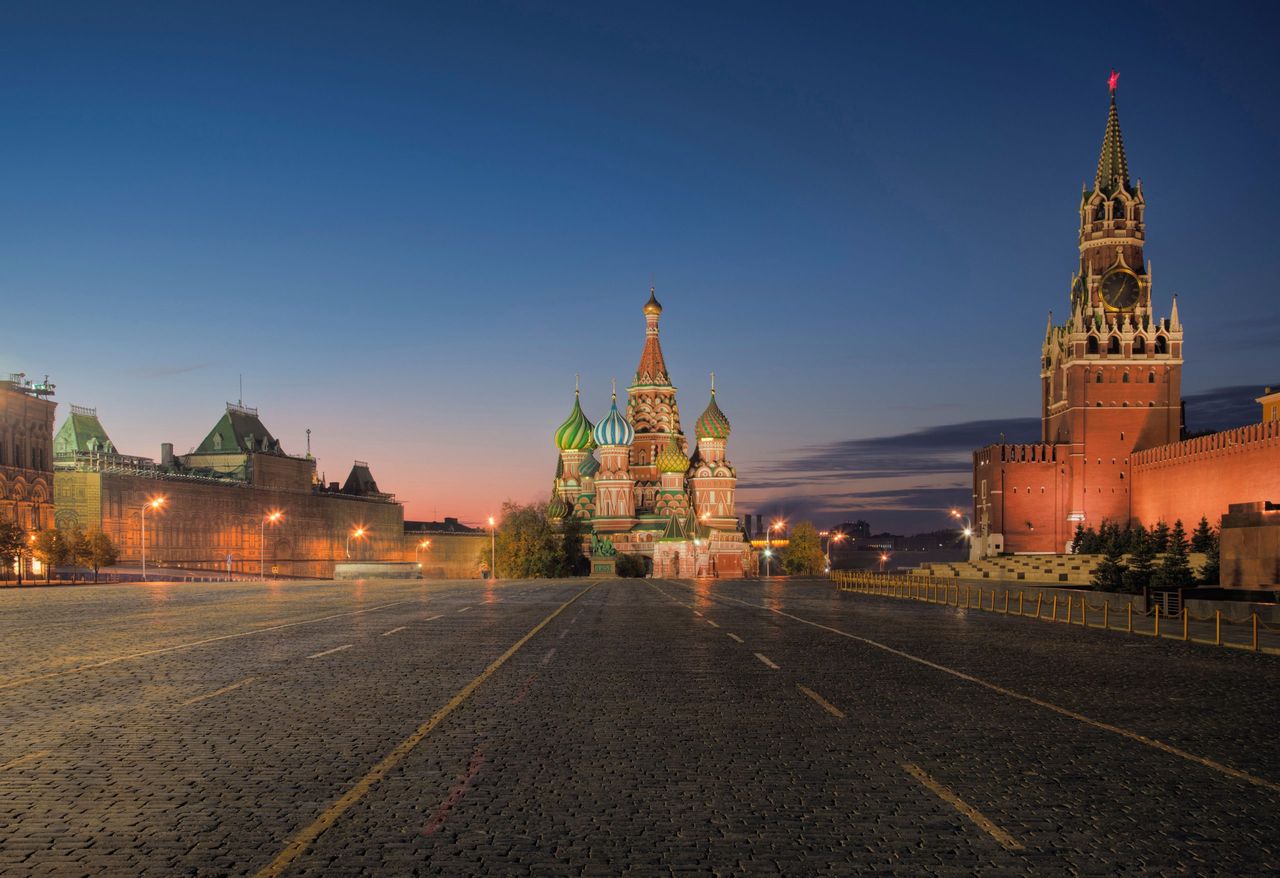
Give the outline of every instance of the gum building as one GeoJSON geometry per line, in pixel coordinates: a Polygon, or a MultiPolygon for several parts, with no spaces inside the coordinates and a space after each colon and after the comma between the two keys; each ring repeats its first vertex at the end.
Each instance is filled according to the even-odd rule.
{"type": "Polygon", "coordinates": [[[1077,525],[1098,529],[1104,522],[1153,524],[1181,519],[1189,528],[1203,516],[1216,523],[1231,505],[1280,498],[1280,406],[1270,390],[1260,398],[1262,422],[1232,430],[1189,438],[1184,435],[1181,391],[1185,336],[1175,296],[1166,313],[1155,303],[1151,265],[1146,259],[1146,202],[1142,184],[1131,180],[1118,115],[1114,74],[1110,82],[1110,107],[1093,185],[1084,187],[1079,204],[1078,265],[1071,282],[1068,318],[1056,324],[1051,313],[1043,341],[1041,364],[1041,442],[1031,444],[995,444],[976,450],[973,457],[974,555],[1067,551],[1077,525]]]}
{"type": "MultiPolygon", "coordinates": [[[[56,404],[52,399],[56,387],[46,379],[42,382],[30,382],[24,373],[15,373],[0,381],[0,519],[12,521],[29,533],[53,527],[54,518],[54,480],[51,442],[56,404]]],[[[27,572],[33,573],[38,571],[37,563],[27,572]]],[[[19,572],[16,564],[10,574],[19,572]]]]}
{"type": "Polygon", "coordinates": [[[577,517],[589,531],[588,550],[593,575],[611,575],[618,553],[641,555],[658,577],[741,576],[749,572],[753,557],[735,513],[736,470],[726,454],[731,424],[718,405],[713,375],[708,405],[694,423],[695,444],[692,448],[682,428],[676,388],[671,381],[660,344],[659,321],[663,310],[653,290],[644,307],[645,337],[641,358],[626,397],[625,415],[619,410],[616,389],[607,415],[594,426],[584,414],[577,389],[571,412],[554,434],[558,458],[549,512],[553,518],[577,517]]]}
{"type": "Polygon", "coordinates": [[[229,404],[203,441],[188,454],[175,456],[171,442],[162,444],[159,460],[119,453],[94,409],[74,405],[53,440],[53,480],[57,527],[101,528],[121,549],[121,564],[136,564],[141,560],[142,510],[156,498],[164,498],[163,506],[145,511],[148,566],[258,574],[261,558],[268,574],[310,577],[329,577],[340,560],[400,560],[404,550],[403,508],[391,494],[381,492],[366,462],[356,460],[344,483],[322,483],[312,455],[289,455],[263,423],[256,409],[229,404]],[[263,526],[264,519],[276,510],[284,514],[276,522],[263,526]]]}

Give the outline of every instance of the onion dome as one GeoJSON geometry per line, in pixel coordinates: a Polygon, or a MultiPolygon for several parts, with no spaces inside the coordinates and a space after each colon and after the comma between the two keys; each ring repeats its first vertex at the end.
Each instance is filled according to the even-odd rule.
{"type": "Polygon", "coordinates": [[[651,285],[651,294],[649,299],[644,306],[643,310],[646,315],[660,315],[663,309],[661,305],[657,300],[654,288],[651,285]]]}
{"type": "Polygon", "coordinates": [[[555,432],[554,437],[555,444],[560,451],[579,450],[589,450],[593,445],[592,434],[593,426],[583,413],[580,405],[579,392],[575,388],[575,399],[570,415],[555,432]]]}
{"type": "Polygon", "coordinates": [[[730,422],[717,405],[714,386],[711,391],[711,398],[707,407],[695,423],[695,434],[700,439],[716,439],[727,440],[730,434],[730,422]]]}
{"type": "Polygon", "coordinates": [[[600,464],[593,453],[589,453],[579,466],[578,472],[581,478],[588,478],[593,477],[600,469],[600,464]]]}
{"type": "Polygon", "coordinates": [[[547,513],[549,518],[556,520],[562,519],[568,515],[569,509],[567,505],[558,492],[553,490],[552,496],[548,506],[547,513]]]}
{"type": "Polygon", "coordinates": [[[683,473],[687,471],[691,461],[681,450],[676,436],[672,435],[668,446],[660,452],[655,460],[655,464],[658,470],[663,473],[683,473]]]}
{"type": "Polygon", "coordinates": [[[611,410],[608,416],[595,426],[593,435],[595,443],[599,446],[630,446],[635,438],[635,431],[631,424],[620,414],[617,408],[615,391],[613,395],[611,410]]]}

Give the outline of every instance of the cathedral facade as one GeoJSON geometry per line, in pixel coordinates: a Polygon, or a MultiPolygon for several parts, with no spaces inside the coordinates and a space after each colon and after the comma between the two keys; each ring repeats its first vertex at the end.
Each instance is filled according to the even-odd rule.
{"type": "Polygon", "coordinates": [[[1151,268],[1145,257],[1146,202],[1141,182],[1131,182],[1116,104],[1116,75],[1110,81],[1110,106],[1094,183],[1084,188],[1079,204],[1078,266],[1071,283],[1069,316],[1061,325],[1048,318],[1040,362],[1042,435],[1039,444],[992,444],[973,453],[974,555],[1068,551],[1076,526],[1097,529],[1104,523],[1150,525],[1181,519],[1189,528],[1204,515],[1215,524],[1231,504],[1280,498],[1280,422],[1274,418],[1235,430],[1187,438],[1183,425],[1181,392],[1184,334],[1175,296],[1165,312],[1155,303],[1151,268]]]}
{"type": "Polygon", "coordinates": [[[592,575],[611,575],[619,554],[644,556],[654,576],[691,578],[705,576],[738,577],[751,572],[752,555],[735,514],[736,471],[726,455],[731,423],[717,405],[713,375],[708,405],[693,425],[696,445],[691,448],[681,426],[676,388],[672,385],[660,345],[659,322],[662,310],[653,289],[644,307],[645,339],[640,361],[628,392],[624,415],[619,409],[616,388],[608,414],[594,426],[583,412],[577,389],[571,412],[554,434],[558,460],[549,512],[553,519],[581,520],[589,535],[584,548],[591,558],[592,575]]]}

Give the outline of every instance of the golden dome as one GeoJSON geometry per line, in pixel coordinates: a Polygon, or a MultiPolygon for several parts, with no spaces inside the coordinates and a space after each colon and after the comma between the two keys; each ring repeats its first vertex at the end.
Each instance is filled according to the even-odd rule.
{"type": "Polygon", "coordinates": [[[643,310],[646,315],[660,315],[662,312],[662,307],[656,298],[654,287],[651,287],[651,294],[649,299],[644,306],[643,310]]]}

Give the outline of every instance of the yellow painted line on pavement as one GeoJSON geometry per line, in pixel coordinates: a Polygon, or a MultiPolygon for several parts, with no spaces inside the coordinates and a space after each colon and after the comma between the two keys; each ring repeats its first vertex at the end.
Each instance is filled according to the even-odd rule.
{"type": "Polygon", "coordinates": [[[715,621],[709,618],[706,618],[705,621],[712,626],[717,628],[721,627],[715,621]]]}
{"type": "Polygon", "coordinates": [[[472,608],[470,606],[459,609],[459,610],[455,611],[459,613],[467,612],[467,611],[472,608]]]}
{"type": "Polygon", "coordinates": [[[255,680],[253,676],[240,681],[207,694],[195,697],[181,702],[181,706],[186,706],[208,700],[230,692],[249,684],[255,680]]]}
{"type": "Polygon", "coordinates": [[[292,837],[285,847],[272,862],[257,873],[257,878],[277,878],[326,830],[344,813],[360,800],[447,717],[460,706],[490,677],[533,637],[571,605],[597,585],[593,582],[556,609],[516,642],[403,741],[312,822],[292,837]]]}
{"type": "Polygon", "coordinates": [[[31,753],[2,764],[0,764],[0,770],[4,770],[17,767],[24,764],[37,760],[53,752],[49,750],[43,750],[31,753]]]}
{"type": "Polygon", "coordinates": [[[779,669],[780,666],[775,663],[767,657],[758,652],[754,653],[755,657],[771,669],[779,669]]]}
{"type": "Polygon", "coordinates": [[[797,683],[798,690],[810,698],[829,713],[838,718],[845,718],[845,713],[836,707],[812,689],[797,683]]]}
{"type": "Polygon", "coordinates": [[[269,626],[231,634],[217,636],[172,646],[143,651],[66,669],[28,677],[0,681],[0,690],[12,688],[73,673],[100,668],[124,661],[152,656],[216,642],[239,638],[278,630],[372,612],[411,602],[406,599],[365,609],[269,626]]]}
{"type": "Polygon", "coordinates": [[[443,617],[442,615],[438,615],[430,617],[422,621],[427,622],[433,621],[443,617]]]}
{"type": "Polygon", "coordinates": [[[727,636],[735,641],[740,644],[745,642],[741,637],[733,633],[727,633],[727,636]]]}
{"type": "Polygon", "coordinates": [[[399,626],[383,633],[381,636],[385,637],[397,633],[401,631],[406,630],[407,626],[399,626]]]}
{"type": "Polygon", "coordinates": [[[1280,792],[1280,784],[1254,775],[1208,758],[1202,757],[1161,741],[1113,724],[1097,720],[1080,713],[1033,696],[1027,695],[958,670],[889,646],[885,644],[767,606],[744,601],[720,594],[718,598],[769,611],[794,620],[871,646],[985,688],[1013,699],[1022,701],[1072,719],[1094,728],[1113,733],[1165,753],[1178,757],[1228,776],[1274,792],[1280,792]]]}
{"type": "Polygon", "coordinates": [[[321,657],[349,649],[353,647],[353,644],[347,644],[307,656],[308,659],[312,659],[321,657]]]}
{"type": "Polygon", "coordinates": [[[946,786],[935,780],[915,764],[905,762],[902,766],[907,773],[932,792],[994,838],[1005,850],[1016,851],[1023,850],[1023,846],[1008,833],[962,799],[946,786]]]}

